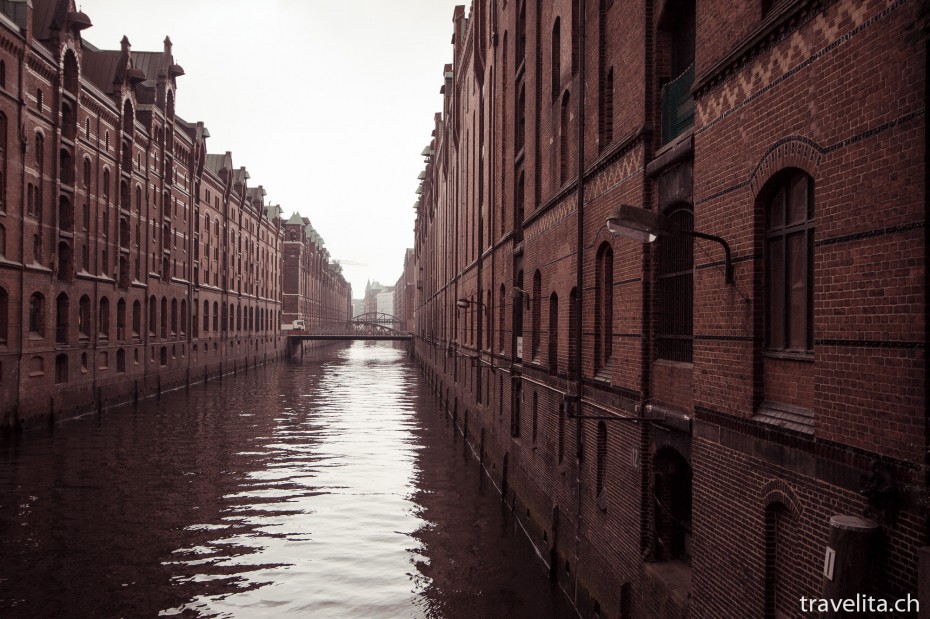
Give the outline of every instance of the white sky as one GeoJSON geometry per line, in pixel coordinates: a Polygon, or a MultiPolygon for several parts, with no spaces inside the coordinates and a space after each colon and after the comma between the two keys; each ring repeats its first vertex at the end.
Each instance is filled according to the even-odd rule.
{"type": "Polygon", "coordinates": [[[442,66],[452,61],[452,18],[455,0],[150,0],[77,0],[95,26],[83,32],[85,39],[100,49],[117,49],[124,33],[135,51],[161,51],[166,34],[172,39],[174,59],[187,73],[178,78],[177,113],[188,122],[204,121],[211,135],[207,143],[210,153],[232,152],[234,166],[248,168],[251,185],[264,185],[267,202],[281,205],[287,218],[296,210],[310,219],[335,259],[357,262],[366,266],[344,265],[344,274],[353,286],[353,297],[362,297],[368,278],[392,286],[401,274],[405,248],[412,247],[416,177],[424,166],[421,150],[429,143],[434,114],[441,109],[442,66]]]}

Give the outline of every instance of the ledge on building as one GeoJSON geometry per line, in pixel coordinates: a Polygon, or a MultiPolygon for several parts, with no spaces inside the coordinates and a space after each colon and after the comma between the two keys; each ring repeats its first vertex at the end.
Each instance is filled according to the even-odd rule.
{"type": "Polygon", "coordinates": [[[778,402],[764,401],[757,411],[753,418],[756,421],[808,435],[814,435],[814,414],[812,410],[805,408],[778,402]]]}

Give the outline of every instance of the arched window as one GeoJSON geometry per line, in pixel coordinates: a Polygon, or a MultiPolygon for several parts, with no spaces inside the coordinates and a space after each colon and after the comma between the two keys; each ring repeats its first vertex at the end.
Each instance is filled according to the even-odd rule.
{"type": "Polygon", "coordinates": [[[168,302],[166,297],[162,297],[160,310],[161,314],[161,338],[167,338],[168,336],[169,314],[168,309],[168,302]]]}
{"type": "MultiPolygon", "coordinates": [[[[91,307],[90,298],[86,295],[82,295],[79,301],[78,322],[78,330],[79,336],[83,339],[87,339],[90,335],[91,307]]],[[[60,294],[59,301],[61,301],[62,297],[60,294]]],[[[63,326],[67,329],[67,323],[63,326]]],[[[66,341],[66,339],[60,341],[66,341]]]]}
{"type": "Polygon", "coordinates": [[[203,323],[203,327],[202,327],[204,335],[209,331],[209,312],[210,308],[209,306],[209,302],[205,300],[203,303],[203,318],[202,316],[203,323]]]}
{"type": "Polygon", "coordinates": [[[157,332],[157,300],[155,296],[151,296],[149,302],[149,333],[151,336],[155,336],[157,332]]]}
{"type": "Polygon", "coordinates": [[[798,582],[796,566],[799,558],[796,548],[796,541],[798,534],[794,516],[782,502],[773,502],[765,509],[765,619],[777,619],[790,616],[795,611],[800,592],[794,597],[798,582]]]}
{"type": "Polygon", "coordinates": [[[809,353],[813,351],[813,239],[814,235],[813,204],[813,179],[798,169],[789,169],[773,178],[764,191],[766,226],[765,232],[766,334],[766,348],[770,350],[809,353]]]}
{"type": "Polygon", "coordinates": [[[178,304],[177,299],[171,299],[171,334],[173,335],[178,332],[178,304]]]}
{"type": "MultiPolygon", "coordinates": [[[[218,303],[214,301],[213,306],[213,325],[212,332],[219,332],[218,324],[219,318],[218,303]]],[[[225,322],[225,316],[224,319],[225,322]]],[[[225,331],[225,325],[224,328],[225,331]]]]}
{"type": "Polygon", "coordinates": [[[517,153],[524,148],[525,142],[526,106],[525,86],[521,81],[516,101],[515,149],[517,153]]]}
{"type": "Polygon", "coordinates": [[[127,310],[127,305],[125,299],[119,298],[117,305],[117,339],[122,341],[126,338],[127,316],[126,314],[127,310]]]}
{"type": "Polygon", "coordinates": [[[29,306],[29,329],[30,333],[41,337],[45,337],[45,315],[44,296],[37,292],[31,295],[29,306]]]}
{"type": "Polygon", "coordinates": [[[132,325],[133,335],[138,337],[141,332],[141,302],[137,300],[133,302],[133,308],[132,325]]]}
{"type": "MultiPolygon", "coordinates": [[[[56,343],[67,343],[68,339],[70,303],[68,296],[63,292],[58,295],[56,302],[56,343]]],[[[88,297],[85,294],[81,299],[79,306],[79,313],[78,317],[79,325],[79,331],[83,337],[87,333],[82,331],[81,327],[89,323],[90,306],[88,297]]]]}
{"type": "Polygon", "coordinates": [[[179,332],[182,334],[186,334],[187,314],[187,303],[185,299],[182,299],[180,305],[180,319],[179,332]]]}
{"type": "Polygon", "coordinates": [[[572,0],[571,9],[571,63],[572,75],[577,74],[579,67],[580,43],[580,11],[579,0],[572,0]]]}
{"type": "MultiPolygon", "coordinates": [[[[656,319],[657,358],[688,363],[692,362],[693,336],[693,236],[684,233],[663,237],[658,242],[658,263],[656,319]]],[[[693,230],[693,215],[690,205],[681,204],[672,208],[668,215],[673,224],[684,230],[693,230]]]]}
{"type": "Polygon", "coordinates": [[[99,313],[98,317],[99,333],[99,337],[104,338],[108,338],[110,333],[110,314],[109,301],[107,297],[101,297],[99,304],[99,313]]]}

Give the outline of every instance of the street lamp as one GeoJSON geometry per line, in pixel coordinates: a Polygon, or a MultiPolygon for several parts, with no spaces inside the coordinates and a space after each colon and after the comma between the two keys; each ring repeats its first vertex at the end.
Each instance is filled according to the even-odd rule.
{"type": "Polygon", "coordinates": [[[470,300],[466,298],[461,298],[456,301],[456,306],[461,309],[469,309],[472,305],[476,305],[484,309],[486,315],[487,311],[487,306],[481,302],[475,301],[470,300]]]}
{"type": "Polygon", "coordinates": [[[730,247],[726,241],[721,237],[681,227],[659,213],[625,204],[613,208],[606,222],[607,229],[613,235],[645,243],[652,243],[660,236],[672,236],[680,234],[688,234],[692,236],[716,242],[722,245],[725,252],[725,277],[728,284],[735,285],[730,247]]]}

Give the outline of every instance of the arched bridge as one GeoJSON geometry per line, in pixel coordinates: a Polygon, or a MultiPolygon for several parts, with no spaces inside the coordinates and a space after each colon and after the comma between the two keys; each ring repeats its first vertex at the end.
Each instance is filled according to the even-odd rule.
{"type": "Polygon", "coordinates": [[[286,332],[288,338],[292,338],[296,340],[412,340],[412,334],[399,330],[400,320],[389,314],[374,312],[359,315],[348,321],[336,321],[332,320],[309,326],[306,330],[291,330],[286,332]]]}

